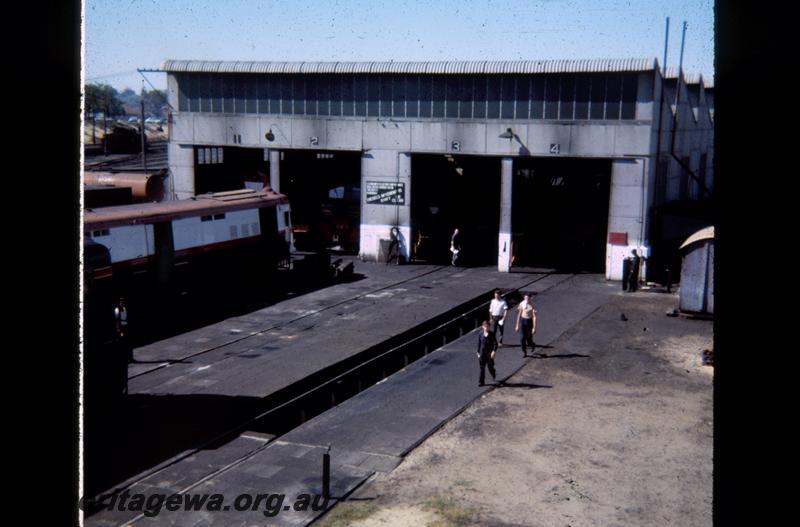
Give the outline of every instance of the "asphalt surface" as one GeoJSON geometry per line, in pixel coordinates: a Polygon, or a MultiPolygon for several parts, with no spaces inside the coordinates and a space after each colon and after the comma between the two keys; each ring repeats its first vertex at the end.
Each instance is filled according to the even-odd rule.
{"type": "MultiPolygon", "coordinates": [[[[476,334],[472,332],[431,353],[380,383],[276,439],[246,431],[235,440],[182,460],[145,478],[129,489],[131,493],[218,493],[230,500],[245,492],[256,494],[281,493],[289,498],[304,493],[321,494],[322,453],[331,446],[331,491],[335,498],[345,497],[375,472],[389,472],[418,444],[493,386],[478,387],[477,381],[476,334]]],[[[619,292],[618,286],[595,275],[516,276],[478,269],[462,270],[447,269],[428,274],[426,280],[434,279],[433,290],[454,302],[478,292],[514,283],[527,285],[541,314],[536,340],[540,347],[537,351],[547,353],[549,344],[591,314],[619,292]]],[[[179,512],[163,511],[151,518],[134,511],[102,511],[88,518],[87,525],[115,525],[135,519],[142,524],[205,525],[241,525],[264,524],[263,507],[261,511],[179,512]]],[[[393,315],[395,323],[412,323],[435,303],[426,300],[432,290],[414,291],[413,281],[377,297],[381,302],[370,302],[373,330],[370,335],[390,335],[392,331],[381,327],[393,315]],[[399,306],[390,313],[380,311],[387,303],[399,306]]],[[[498,382],[506,378],[534,359],[523,359],[510,326],[504,340],[511,345],[500,349],[497,358],[498,382]]],[[[289,508],[268,521],[270,525],[301,525],[313,520],[321,511],[298,512],[289,508]]],[[[356,333],[368,317],[349,317],[356,333]]],[[[525,388],[549,388],[546,383],[530,382],[525,388]]],[[[308,349],[314,350],[318,340],[302,335],[312,343],[308,349]]],[[[331,348],[338,340],[327,339],[331,348]]],[[[306,314],[313,318],[313,309],[306,314]]]]}
{"type": "Polygon", "coordinates": [[[361,280],[342,283],[282,301],[261,310],[138,348],[134,351],[136,362],[130,366],[128,393],[123,410],[107,416],[104,422],[87,423],[85,450],[87,495],[92,496],[124,486],[189,454],[263,411],[265,398],[291,388],[328,367],[332,367],[465,302],[490,295],[492,288],[513,289],[539,281],[558,280],[544,273],[506,274],[487,268],[463,268],[424,266],[390,266],[356,263],[355,272],[364,276],[361,280]]]}

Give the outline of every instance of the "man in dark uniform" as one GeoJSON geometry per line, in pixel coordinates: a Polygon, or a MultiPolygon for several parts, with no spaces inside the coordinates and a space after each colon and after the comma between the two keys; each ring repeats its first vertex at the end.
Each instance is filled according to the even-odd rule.
{"type": "Polygon", "coordinates": [[[640,258],[635,249],[633,249],[631,253],[631,264],[627,279],[628,286],[627,291],[629,292],[633,292],[637,291],[640,262],[640,258]]]}
{"type": "Polygon", "coordinates": [[[479,332],[478,339],[478,349],[477,353],[479,360],[480,371],[479,382],[479,386],[484,386],[485,376],[486,365],[494,381],[496,378],[496,372],[494,366],[495,351],[497,346],[494,333],[489,330],[489,325],[488,321],[484,321],[479,332]]]}
{"type": "Polygon", "coordinates": [[[396,259],[396,264],[399,265],[401,252],[400,245],[400,233],[398,227],[392,227],[390,231],[390,243],[388,251],[386,265],[389,265],[391,261],[396,259]]]}

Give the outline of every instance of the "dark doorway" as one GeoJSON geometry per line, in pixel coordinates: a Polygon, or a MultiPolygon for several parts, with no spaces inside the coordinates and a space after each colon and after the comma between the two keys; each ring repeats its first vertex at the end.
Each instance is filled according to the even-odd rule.
{"type": "Polygon", "coordinates": [[[296,249],[302,251],[316,251],[327,250],[356,255],[359,251],[361,191],[361,160],[359,152],[332,152],[296,150],[281,151],[280,182],[280,191],[287,195],[291,204],[292,221],[296,249]]]}
{"type": "Polygon", "coordinates": [[[522,158],[514,160],[513,199],[512,210],[513,248],[512,266],[549,268],[573,272],[603,272],[605,268],[606,242],[610,189],[611,160],[605,159],[567,159],[522,158]]]}
{"type": "Polygon", "coordinates": [[[428,262],[445,263],[450,262],[449,242],[454,229],[458,227],[463,239],[463,263],[471,265],[497,265],[500,204],[500,178],[501,158],[469,156],[435,155],[413,155],[412,160],[411,208],[412,226],[412,259],[428,262]]]}
{"type": "Polygon", "coordinates": [[[246,182],[268,183],[269,168],[263,149],[231,147],[205,147],[197,146],[194,150],[195,172],[195,194],[202,194],[210,192],[218,192],[242,189],[247,186],[246,182]]]}

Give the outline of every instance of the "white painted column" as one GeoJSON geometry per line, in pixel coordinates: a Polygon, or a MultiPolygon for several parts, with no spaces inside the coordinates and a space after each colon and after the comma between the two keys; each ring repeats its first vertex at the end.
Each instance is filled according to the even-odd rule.
{"type": "Polygon", "coordinates": [[[194,149],[192,144],[180,144],[170,141],[168,144],[168,150],[169,181],[168,188],[174,194],[167,199],[187,199],[195,195],[194,149]]]}
{"type": "Polygon", "coordinates": [[[400,152],[398,155],[398,180],[405,183],[406,191],[405,206],[398,209],[399,228],[401,235],[401,251],[406,261],[410,261],[410,249],[412,242],[411,238],[410,213],[411,179],[411,153],[400,152]]]}
{"type": "Polygon", "coordinates": [[[270,185],[273,191],[280,192],[280,164],[281,152],[278,150],[269,150],[269,159],[270,181],[270,185]]]}
{"type": "MultiPolygon", "coordinates": [[[[606,280],[622,280],[622,260],[631,255],[631,250],[636,249],[640,257],[649,257],[650,248],[647,242],[647,192],[648,164],[646,158],[618,159],[612,162],[610,201],[608,221],[608,233],[624,234],[628,242],[624,245],[611,244],[607,239],[606,268],[606,280]]],[[[644,265],[639,276],[644,276],[644,265]]]]}
{"type": "Polygon", "coordinates": [[[360,236],[360,258],[366,261],[379,261],[380,241],[390,239],[391,227],[398,226],[401,236],[401,250],[407,259],[410,255],[411,237],[410,208],[411,154],[387,149],[370,149],[361,156],[361,192],[362,196],[360,236]],[[376,198],[375,193],[391,192],[395,187],[403,193],[383,201],[376,198]],[[370,193],[372,193],[372,202],[367,202],[370,193]]]}
{"type": "Polygon", "coordinates": [[[512,229],[512,196],[513,168],[513,158],[509,157],[504,157],[501,161],[501,180],[500,203],[500,215],[498,245],[498,271],[503,272],[509,272],[511,263],[512,245],[511,235],[512,229]]]}

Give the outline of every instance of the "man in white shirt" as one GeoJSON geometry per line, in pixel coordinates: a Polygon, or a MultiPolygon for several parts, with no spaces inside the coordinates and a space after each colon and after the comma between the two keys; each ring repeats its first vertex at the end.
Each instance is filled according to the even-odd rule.
{"type": "Polygon", "coordinates": [[[491,326],[491,331],[495,333],[496,337],[499,335],[497,341],[501,347],[503,343],[504,323],[508,310],[507,302],[502,298],[499,290],[494,290],[494,299],[490,302],[489,311],[491,326]]]}
{"type": "Polygon", "coordinates": [[[535,348],[535,344],[533,340],[533,336],[536,331],[536,312],[530,300],[530,294],[525,292],[523,301],[517,306],[518,312],[515,330],[520,332],[523,357],[527,357],[527,352],[526,345],[530,346],[532,357],[535,348]]]}

